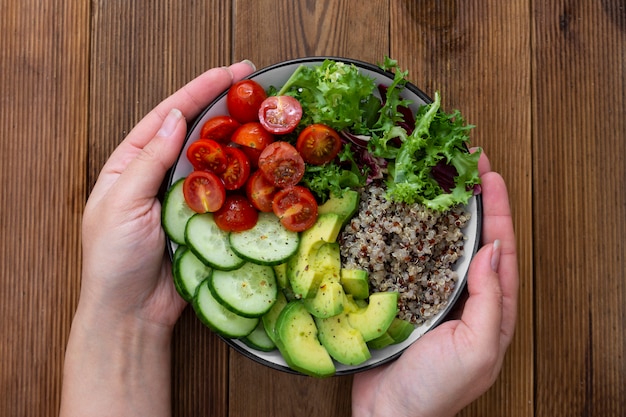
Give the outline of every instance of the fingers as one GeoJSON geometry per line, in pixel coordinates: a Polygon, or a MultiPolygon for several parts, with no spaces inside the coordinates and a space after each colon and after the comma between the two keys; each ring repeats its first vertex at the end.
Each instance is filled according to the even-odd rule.
{"type": "Polygon", "coordinates": [[[178,155],[185,137],[186,129],[186,122],[181,111],[177,109],[172,109],[163,122],[156,135],[129,164],[120,177],[116,184],[118,192],[123,196],[132,196],[137,200],[154,198],[168,169],[173,165],[178,155]]]}
{"type": "Polygon", "coordinates": [[[234,82],[254,72],[254,65],[248,61],[244,61],[227,67],[214,68],[207,71],[188,83],[175,93],[163,101],[153,110],[133,129],[125,140],[141,149],[149,139],[153,137],[161,124],[171,109],[175,108],[179,109],[187,120],[193,119],[216,98],[234,82]]]}
{"type": "Polygon", "coordinates": [[[494,172],[488,172],[482,176],[483,222],[482,239],[484,244],[488,245],[498,240],[501,246],[497,268],[500,290],[502,294],[502,316],[501,331],[502,335],[501,342],[504,346],[508,346],[513,336],[517,316],[518,278],[518,268],[515,236],[506,186],[501,176],[494,172]]]}
{"type": "Polygon", "coordinates": [[[503,316],[502,301],[502,291],[498,277],[497,270],[500,257],[500,245],[498,240],[481,248],[473,259],[468,272],[467,285],[469,296],[465,304],[461,319],[473,333],[479,335],[477,339],[484,343],[486,348],[491,349],[500,345],[500,330],[503,316]]]}
{"type": "MultiPolygon", "coordinates": [[[[146,116],[137,125],[111,155],[103,168],[90,197],[93,202],[98,201],[117,179],[120,174],[125,171],[129,163],[142,153],[147,145],[155,136],[172,109],[179,109],[180,115],[188,120],[197,116],[200,111],[207,106],[234,82],[252,73],[256,67],[247,60],[227,67],[210,69],[193,80],[162,102],[146,116]]],[[[164,155],[155,159],[158,165],[168,161],[169,157],[164,155]]],[[[154,149],[148,149],[149,153],[157,154],[161,153],[159,145],[154,149]]],[[[178,153],[182,145],[182,141],[171,141],[170,145],[178,145],[178,153]]],[[[155,180],[162,181],[163,176],[159,175],[155,180]]],[[[155,175],[151,171],[147,171],[147,175],[155,175]]]]}

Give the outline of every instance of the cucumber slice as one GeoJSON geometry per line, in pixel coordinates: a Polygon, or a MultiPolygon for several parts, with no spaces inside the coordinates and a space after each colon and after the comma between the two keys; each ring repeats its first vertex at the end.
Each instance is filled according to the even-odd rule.
{"type": "Polygon", "coordinates": [[[246,263],[237,270],[228,271],[214,270],[208,282],[213,296],[228,309],[237,314],[246,317],[260,317],[268,311],[276,301],[278,288],[272,267],[250,263],[246,263]]]}
{"type": "Polygon", "coordinates": [[[184,246],[179,246],[175,253],[174,259],[173,274],[175,285],[182,298],[186,301],[191,301],[199,285],[204,281],[209,278],[212,268],[206,265],[193,254],[193,252],[184,246]]]}
{"type": "Polygon", "coordinates": [[[162,210],[162,226],[167,236],[174,242],[180,245],[185,244],[185,230],[187,221],[196,213],[190,208],[185,201],[183,193],[183,186],[184,178],[181,178],[172,185],[167,191],[164,198],[162,210]]]}
{"type": "Polygon", "coordinates": [[[215,332],[225,337],[234,338],[241,338],[250,334],[257,326],[260,319],[256,318],[249,318],[240,316],[227,309],[214,298],[208,286],[208,280],[206,280],[199,287],[193,299],[192,305],[199,319],[208,327],[215,332]]]}
{"type": "Polygon", "coordinates": [[[259,214],[258,220],[255,226],[248,230],[240,232],[232,232],[230,235],[230,244],[233,251],[239,256],[251,262],[263,265],[277,265],[283,263],[297,251],[299,243],[299,233],[290,231],[281,224],[279,219],[275,214],[263,212],[259,214]]]}
{"type": "Polygon", "coordinates": [[[253,349],[265,352],[269,352],[276,349],[276,345],[268,335],[262,322],[260,320],[259,323],[255,329],[247,336],[241,339],[242,342],[253,349]]]}
{"type": "Polygon", "coordinates": [[[228,237],[229,233],[219,228],[215,222],[212,213],[195,214],[188,220],[185,231],[185,241],[192,252],[205,264],[219,270],[233,270],[242,266],[245,262],[245,260],[236,255],[231,249],[228,237]]]}

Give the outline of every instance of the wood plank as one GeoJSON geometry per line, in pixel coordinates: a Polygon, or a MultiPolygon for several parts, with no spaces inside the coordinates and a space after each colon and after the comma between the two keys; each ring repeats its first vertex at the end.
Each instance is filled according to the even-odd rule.
{"type": "MultiPolygon", "coordinates": [[[[112,151],[141,118],[158,103],[200,73],[210,68],[231,63],[230,32],[231,1],[213,0],[198,2],[170,2],[162,0],[151,2],[118,1],[94,2],[90,100],[89,187],[93,185],[102,166],[112,151]]],[[[204,415],[227,416],[228,361],[228,350],[225,344],[198,321],[189,307],[177,324],[173,340],[173,416],[204,415]]]]}
{"type": "Polygon", "coordinates": [[[0,181],[3,186],[3,197],[0,202],[0,309],[0,414],[8,416],[54,416],[58,414],[64,347],[78,293],[80,275],[80,222],[85,192],[85,161],[87,126],[87,84],[89,33],[89,2],[37,1],[4,1],[0,2],[1,21],[0,26],[0,67],[3,75],[0,79],[0,124],[4,128],[0,142],[0,181]]]}
{"type": "Polygon", "coordinates": [[[591,2],[554,1],[534,3],[533,46],[534,83],[533,90],[533,142],[535,210],[536,338],[536,416],[569,416],[573,415],[618,416],[626,411],[626,301],[624,236],[626,232],[626,198],[624,194],[626,179],[626,123],[624,116],[626,93],[624,70],[626,66],[626,11],[622,2],[613,1],[591,2]]]}
{"type": "MultiPolygon", "coordinates": [[[[364,2],[326,0],[318,2],[281,0],[262,0],[255,2],[236,0],[234,4],[234,55],[236,60],[248,58],[260,68],[282,60],[306,56],[328,55],[349,57],[375,63],[381,61],[388,52],[389,9],[388,2],[379,0],[364,2]],[[372,16],[376,16],[376,24],[362,24],[371,21],[372,16]]],[[[334,378],[320,381],[271,370],[233,353],[230,364],[230,401],[229,416],[276,416],[294,415],[300,410],[302,415],[350,415],[351,377],[334,378]],[[255,397],[259,401],[242,401],[249,393],[251,383],[255,386],[255,397]]]]}
{"type": "Polygon", "coordinates": [[[423,0],[415,2],[392,2],[391,25],[391,53],[409,72],[411,80],[431,96],[438,90],[441,94],[444,108],[461,110],[469,123],[477,126],[472,132],[472,144],[483,147],[490,158],[492,168],[502,174],[508,186],[517,235],[520,269],[520,314],[515,338],[506,358],[501,376],[492,389],[464,411],[461,415],[491,415],[524,416],[532,415],[533,405],[532,226],[533,222],[532,207],[530,111],[531,80],[528,25],[530,21],[528,1],[474,1],[468,2],[423,0]]]}

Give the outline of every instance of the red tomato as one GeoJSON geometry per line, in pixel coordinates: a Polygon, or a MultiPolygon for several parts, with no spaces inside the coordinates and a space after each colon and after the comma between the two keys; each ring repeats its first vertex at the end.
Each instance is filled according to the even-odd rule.
{"type": "Polygon", "coordinates": [[[234,194],[228,196],[220,209],[214,213],[214,219],[218,227],[223,230],[237,232],[247,230],[255,226],[258,219],[258,212],[247,199],[246,197],[238,194],[234,194]]]}
{"type": "Polygon", "coordinates": [[[263,212],[273,212],[272,201],[278,189],[265,178],[261,171],[255,171],[250,177],[246,185],[246,194],[249,200],[256,209],[263,212]]]}
{"type": "Polygon", "coordinates": [[[268,145],[274,141],[274,136],[269,132],[258,122],[250,122],[242,125],[234,132],[231,138],[232,142],[247,147],[255,149],[262,150],[268,145]]]}
{"type": "Polygon", "coordinates": [[[238,149],[240,149],[247,155],[250,162],[251,167],[255,169],[258,168],[258,162],[260,155],[262,151],[258,149],[251,148],[249,147],[243,146],[238,149]]]}
{"type": "Polygon", "coordinates": [[[286,134],[292,132],[298,125],[302,117],[302,108],[298,100],[290,96],[270,96],[263,101],[260,107],[258,116],[260,122],[267,131],[276,134],[286,134]]]}
{"type": "Polygon", "coordinates": [[[245,123],[254,121],[258,121],[258,111],[261,104],[267,95],[262,86],[253,80],[245,79],[234,84],[230,88],[227,94],[226,102],[228,110],[231,116],[241,123],[245,123]]]}
{"type": "Polygon", "coordinates": [[[333,160],[337,155],[341,149],[342,144],[340,136],[334,129],[322,124],[313,124],[308,126],[299,134],[296,145],[297,150],[300,152],[305,162],[315,165],[322,165],[333,160]]]}
{"type": "Polygon", "coordinates": [[[224,151],[224,147],[216,141],[208,139],[200,139],[190,144],[186,154],[188,158],[195,170],[206,170],[214,172],[218,174],[222,173],[226,169],[227,163],[227,157],[224,151]]]}
{"type": "Polygon", "coordinates": [[[235,190],[241,188],[247,181],[251,171],[250,162],[244,152],[237,148],[229,146],[224,148],[227,159],[227,167],[220,175],[226,189],[227,190],[235,190]]]}
{"type": "Polygon", "coordinates": [[[225,198],[225,190],[221,179],[214,173],[206,171],[192,171],[185,179],[183,183],[183,195],[188,206],[194,211],[198,213],[215,212],[223,205],[225,198]]]}
{"type": "Polygon", "coordinates": [[[295,147],[286,142],[280,141],[276,141],[269,145],[262,151],[258,161],[259,169],[270,183],[278,187],[283,188],[297,184],[303,178],[305,167],[304,160],[295,147]]]}
{"type": "Polygon", "coordinates": [[[306,187],[298,186],[294,186],[280,190],[273,199],[273,210],[285,228],[292,231],[300,232],[308,229],[314,224],[318,216],[318,205],[313,195],[306,187]]]}
{"type": "Polygon", "coordinates": [[[214,117],[208,120],[202,127],[200,134],[200,139],[209,139],[224,143],[227,143],[234,132],[241,125],[233,117],[224,115],[214,117]]]}

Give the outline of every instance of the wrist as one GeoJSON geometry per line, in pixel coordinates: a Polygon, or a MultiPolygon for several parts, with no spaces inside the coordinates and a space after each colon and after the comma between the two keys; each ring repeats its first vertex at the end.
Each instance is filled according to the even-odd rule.
{"type": "Polygon", "coordinates": [[[161,416],[170,415],[170,398],[171,328],[142,320],[134,316],[112,311],[99,311],[80,303],[73,321],[68,343],[64,368],[64,379],[61,412],[61,416],[78,415],[118,415],[142,415],[161,416]]]}

